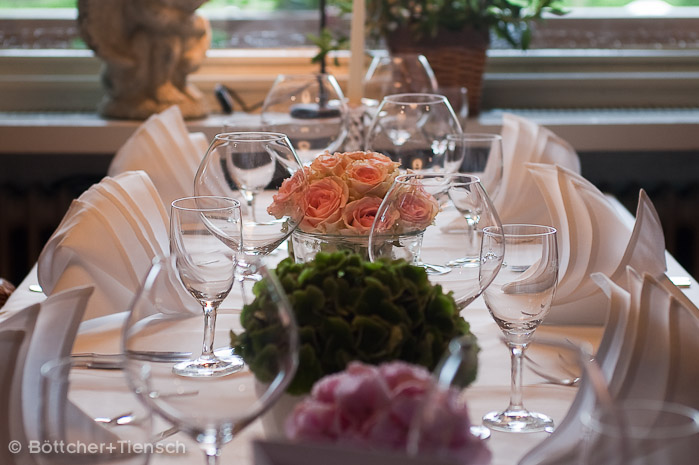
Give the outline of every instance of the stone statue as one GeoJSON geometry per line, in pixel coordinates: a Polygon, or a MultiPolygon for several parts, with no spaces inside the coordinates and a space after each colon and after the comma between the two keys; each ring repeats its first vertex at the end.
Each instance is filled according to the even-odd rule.
{"type": "Polygon", "coordinates": [[[194,12],[208,0],[78,0],[78,23],[81,35],[90,48],[103,60],[102,79],[106,95],[98,110],[105,117],[123,119],[144,119],[173,105],[178,105],[184,117],[189,119],[205,117],[209,112],[200,91],[186,82],[188,74],[198,69],[210,44],[210,28],[207,20],[194,12]]]}

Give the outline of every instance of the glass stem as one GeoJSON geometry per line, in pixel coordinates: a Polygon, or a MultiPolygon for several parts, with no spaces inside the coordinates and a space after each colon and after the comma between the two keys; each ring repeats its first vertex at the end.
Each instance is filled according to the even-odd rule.
{"type": "Polygon", "coordinates": [[[211,302],[206,302],[203,307],[204,315],[204,335],[201,358],[208,359],[214,359],[213,349],[217,311],[217,307],[211,302]]]}
{"type": "Polygon", "coordinates": [[[220,449],[216,447],[210,447],[212,448],[207,448],[205,451],[206,457],[206,461],[207,465],[218,465],[219,461],[220,453],[220,449]]]}
{"type": "Polygon", "coordinates": [[[245,190],[247,191],[244,191],[244,196],[247,203],[248,208],[250,209],[251,217],[253,222],[256,222],[256,214],[254,206],[255,202],[255,195],[253,192],[249,191],[245,190]]]}
{"type": "Polygon", "coordinates": [[[525,410],[522,401],[522,390],[523,356],[526,345],[522,344],[507,343],[511,353],[511,383],[509,411],[520,411],[525,410]]]}

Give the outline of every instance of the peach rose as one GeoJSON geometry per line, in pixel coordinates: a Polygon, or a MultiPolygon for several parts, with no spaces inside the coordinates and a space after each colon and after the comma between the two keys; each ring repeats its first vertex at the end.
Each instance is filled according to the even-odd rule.
{"type": "Polygon", "coordinates": [[[415,186],[410,186],[410,188],[399,194],[397,205],[398,212],[400,216],[400,224],[406,232],[423,229],[430,225],[437,214],[439,210],[439,205],[436,199],[421,188],[415,188],[415,186]]]}
{"type": "Polygon", "coordinates": [[[366,196],[373,196],[382,198],[386,193],[390,187],[399,171],[393,169],[392,165],[388,165],[367,160],[357,160],[348,165],[344,177],[350,190],[350,198],[357,199],[366,196]]]}
{"type": "Polygon", "coordinates": [[[287,216],[300,219],[304,212],[306,207],[305,203],[306,201],[306,183],[308,172],[308,168],[304,166],[304,169],[296,171],[291,177],[284,180],[281,185],[278,191],[273,197],[273,202],[267,208],[268,213],[278,219],[287,216]]]}
{"type": "Polygon", "coordinates": [[[345,173],[345,168],[349,161],[339,153],[330,154],[329,152],[324,152],[316,157],[311,164],[310,167],[314,177],[337,176],[341,176],[345,173]]]}
{"type": "Polygon", "coordinates": [[[368,234],[372,226],[382,200],[375,197],[365,197],[358,200],[353,201],[347,204],[343,212],[342,216],[347,232],[354,234],[368,234]]]}
{"type": "Polygon", "coordinates": [[[318,180],[311,181],[308,189],[307,198],[307,206],[304,219],[300,226],[302,230],[310,232],[333,233],[337,231],[342,218],[342,210],[348,202],[348,189],[346,184],[339,178],[335,176],[329,176],[318,180]]]}
{"type": "Polygon", "coordinates": [[[360,151],[354,152],[347,152],[342,155],[346,158],[354,161],[361,160],[371,161],[372,163],[384,165],[388,167],[390,171],[397,169],[400,163],[394,162],[387,156],[378,152],[360,151]]]}

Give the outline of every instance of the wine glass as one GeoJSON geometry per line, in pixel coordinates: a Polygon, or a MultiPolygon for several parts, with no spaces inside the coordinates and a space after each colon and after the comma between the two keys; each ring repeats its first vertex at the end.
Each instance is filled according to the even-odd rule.
{"type": "Polygon", "coordinates": [[[303,75],[279,75],[266,97],[261,110],[261,121],[267,130],[287,134],[303,163],[312,161],[317,155],[326,151],[333,153],[340,148],[347,134],[348,110],[342,91],[334,76],[326,74],[307,74],[303,75]]]}
{"type": "Polygon", "coordinates": [[[502,138],[499,134],[477,133],[465,133],[449,134],[447,138],[447,149],[450,159],[461,159],[462,163],[457,171],[461,173],[477,175],[492,200],[496,199],[502,182],[504,165],[502,142],[502,138]]]}
{"type": "Polygon", "coordinates": [[[443,95],[420,93],[387,95],[381,103],[367,131],[365,142],[365,149],[380,152],[390,157],[393,161],[400,162],[403,169],[419,172],[439,171],[444,172],[456,172],[461,164],[461,159],[451,159],[447,149],[447,135],[462,132],[460,124],[448,100],[443,95]]]}
{"type": "Polygon", "coordinates": [[[403,54],[377,55],[373,57],[364,79],[364,104],[375,107],[387,95],[405,93],[436,93],[438,88],[437,80],[432,69],[424,55],[412,53],[403,54]]]}
{"type": "Polygon", "coordinates": [[[175,373],[182,376],[201,377],[224,376],[240,369],[242,365],[239,360],[223,360],[215,355],[213,349],[217,310],[221,303],[228,295],[232,287],[237,258],[235,250],[240,250],[242,241],[240,203],[234,199],[212,196],[195,196],[176,200],[172,203],[170,223],[170,252],[174,258],[179,277],[185,288],[202,307],[204,315],[204,338],[200,355],[197,359],[180,362],[172,368],[175,373]]]}
{"type": "Polygon", "coordinates": [[[235,132],[216,135],[201,163],[195,176],[194,191],[196,195],[216,195],[232,197],[241,200],[243,239],[242,253],[246,256],[267,255],[279,246],[301,222],[305,213],[307,182],[300,162],[289,140],[284,134],[263,132],[235,132]],[[284,202],[284,211],[274,206],[284,202]]]}
{"type": "Polygon", "coordinates": [[[123,370],[87,370],[82,360],[66,357],[50,361],[42,367],[39,406],[42,421],[39,433],[41,444],[50,446],[41,450],[37,463],[98,465],[103,464],[125,464],[133,465],[146,464],[152,451],[152,413],[139,401],[130,388],[123,370]]]}
{"type": "Polygon", "coordinates": [[[440,284],[447,290],[454,292],[454,299],[462,309],[479,296],[494,278],[498,271],[496,265],[484,270],[480,258],[483,229],[489,226],[502,227],[496,211],[477,177],[452,173],[413,173],[398,176],[378,208],[369,236],[369,256],[372,261],[382,258],[404,258],[424,267],[433,283],[440,284]]]}
{"type": "Polygon", "coordinates": [[[497,431],[518,432],[553,431],[553,420],[544,414],[528,411],[522,403],[522,365],[524,352],[530,343],[534,332],[549,312],[556,288],[559,263],[555,229],[549,226],[535,225],[507,224],[498,227],[488,227],[484,229],[481,256],[481,269],[501,268],[495,279],[485,290],[483,296],[489,312],[504,334],[506,343],[511,353],[511,392],[509,405],[504,411],[487,413],[483,418],[484,425],[497,431]]]}
{"type": "Polygon", "coordinates": [[[244,428],[268,409],[283,394],[295,373],[298,354],[298,333],[293,313],[283,289],[274,276],[254,256],[246,264],[262,277],[255,285],[260,312],[244,307],[242,313],[225,312],[220,315],[218,326],[221,336],[241,333],[241,322],[251,318],[263,317],[271,326],[264,334],[251,334],[252,343],[264,347],[263,356],[248,361],[237,371],[224,376],[210,377],[190,377],[178,375],[173,369],[172,361],[167,360],[166,354],[195,352],[200,344],[200,323],[189,301],[172,298],[173,288],[184,287],[179,277],[175,257],[161,257],[154,262],[133,302],[123,330],[123,352],[126,358],[125,369],[133,390],[148,407],[197,441],[207,458],[207,463],[216,465],[222,447],[229,442],[244,428]]]}
{"type": "Polygon", "coordinates": [[[629,399],[606,406],[601,406],[592,412],[581,415],[581,420],[584,426],[584,433],[580,455],[580,464],[587,465],[603,463],[607,465],[620,465],[625,464],[644,465],[667,464],[688,465],[696,463],[699,452],[699,411],[689,406],[676,403],[649,399],[629,399]]]}

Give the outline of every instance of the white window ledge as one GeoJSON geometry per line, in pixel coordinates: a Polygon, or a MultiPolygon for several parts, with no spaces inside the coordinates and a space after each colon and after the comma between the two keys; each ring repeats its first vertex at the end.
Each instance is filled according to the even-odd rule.
{"type": "MultiPolygon", "coordinates": [[[[622,151],[635,152],[658,151],[699,151],[699,108],[693,109],[611,110],[490,110],[471,120],[466,129],[473,132],[499,132],[503,112],[508,111],[522,115],[547,127],[572,144],[578,152],[601,151],[622,151]]],[[[94,155],[115,153],[138,126],[140,122],[130,121],[105,120],[92,113],[0,113],[0,154],[77,154],[94,155]]],[[[188,129],[193,132],[202,131],[211,139],[221,129],[223,121],[229,116],[214,115],[205,119],[188,122],[188,129]]]]}

